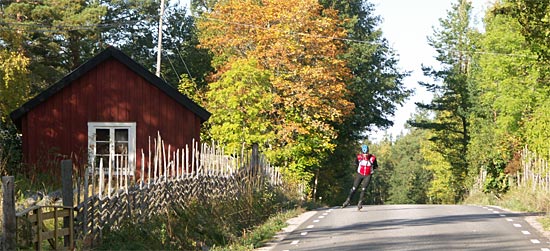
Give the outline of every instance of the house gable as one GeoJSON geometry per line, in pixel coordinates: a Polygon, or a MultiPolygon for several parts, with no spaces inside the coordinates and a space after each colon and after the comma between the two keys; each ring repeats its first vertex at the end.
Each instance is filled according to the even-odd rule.
{"type": "Polygon", "coordinates": [[[21,129],[21,121],[22,117],[37,106],[44,102],[51,97],[102,63],[112,58],[119,61],[134,72],[159,89],[179,104],[196,114],[201,120],[201,122],[207,121],[211,114],[206,110],[184,95],[160,78],[155,75],[133,60],[121,51],[112,47],[108,48],[67,75],[55,84],[33,98],[11,113],[10,116],[18,128],[21,129]]]}
{"type": "Polygon", "coordinates": [[[210,113],[179,92],[174,88],[148,71],[117,49],[109,48],[104,51],[81,66],[10,114],[23,136],[22,143],[24,162],[43,170],[55,168],[47,165],[60,158],[71,158],[80,164],[86,164],[90,150],[90,142],[95,140],[95,135],[90,135],[90,125],[97,130],[109,131],[114,138],[118,130],[125,130],[128,124],[134,125],[126,131],[136,143],[128,150],[134,150],[133,156],[137,167],[142,156],[136,153],[142,149],[148,149],[152,137],[160,133],[165,140],[166,144],[181,148],[194,142],[200,141],[200,128],[202,123],[209,118],[210,113]]]}

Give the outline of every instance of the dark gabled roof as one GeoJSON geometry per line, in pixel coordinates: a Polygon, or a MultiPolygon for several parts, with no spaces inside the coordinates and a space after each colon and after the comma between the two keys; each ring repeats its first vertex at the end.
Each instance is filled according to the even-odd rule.
{"type": "Polygon", "coordinates": [[[201,122],[207,121],[211,114],[186,96],[182,94],[166,82],[149,71],[141,65],[133,60],[121,51],[113,47],[108,47],[102,52],[77,68],[71,72],[59,81],[27,102],[17,109],[10,113],[11,118],[19,129],[21,124],[21,118],[28,112],[61,90],[68,85],[108,59],[113,58],[121,62],[137,74],[161,90],[177,102],[191,111],[201,118],[201,122]]]}

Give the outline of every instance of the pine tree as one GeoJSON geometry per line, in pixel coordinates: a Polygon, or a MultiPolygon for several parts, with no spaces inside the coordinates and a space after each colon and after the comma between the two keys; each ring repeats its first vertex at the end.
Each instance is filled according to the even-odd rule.
{"type": "Polygon", "coordinates": [[[44,1],[15,1],[3,6],[0,20],[9,32],[0,32],[1,46],[25,55],[30,61],[29,69],[31,81],[34,85],[33,94],[53,83],[71,70],[75,69],[87,59],[93,56],[98,50],[98,40],[100,33],[97,28],[107,9],[94,0],[94,2],[67,0],[46,0],[44,1]]]}
{"type": "Polygon", "coordinates": [[[435,116],[433,120],[412,120],[408,123],[414,127],[432,130],[434,135],[431,139],[434,143],[436,149],[452,167],[452,188],[455,192],[455,201],[460,201],[466,192],[465,183],[468,172],[468,163],[465,158],[470,137],[468,115],[471,108],[469,86],[471,82],[471,58],[472,52],[475,47],[475,40],[478,33],[470,27],[471,5],[467,0],[458,0],[447,14],[446,19],[440,19],[440,30],[434,30],[434,36],[429,38],[429,43],[438,53],[437,59],[441,65],[442,69],[435,69],[431,67],[423,67],[424,74],[434,79],[435,83],[418,83],[434,93],[434,97],[430,104],[416,103],[419,109],[433,112],[435,116]]]}

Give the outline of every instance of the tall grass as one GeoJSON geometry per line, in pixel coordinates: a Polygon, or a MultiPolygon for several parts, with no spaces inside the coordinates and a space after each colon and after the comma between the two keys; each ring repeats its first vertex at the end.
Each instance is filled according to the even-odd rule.
{"type": "Polygon", "coordinates": [[[284,219],[291,216],[297,206],[296,201],[290,199],[280,191],[266,186],[259,189],[246,188],[238,198],[208,199],[202,200],[196,199],[183,206],[179,205],[168,208],[150,221],[144,223],[126,222],[118,229],[104,233],[102,245],[94,249],[99,250],[203,250],[207,249],[222,250],[249,250],[257,247],[270,238],[279,230],[284,223],[284,219]],[[259,227],[268,222],[267,226],[259,227]],[[274,215],[280,215],[273,218],[274,215]]]}
{"type": "Polygon", "coordinates": [[[500,206],[514,211],[531,212],[550,212],[550,193],[545,191],[535,190],[531,188],[521,187],[512,187],[509,192],[500,196],[497,196],[493,194],[487,194],[482,192],[478,192],[469,196],[463,203],[469,204],[492,205],[500,206]]]}
{"type": "Polygon", "coordinates": [[[251,250],[260,247],[264,245],[275,236],[275,234],[287,225],[286,222],[289,219],[298,215],[304,211],[303,207],[288,211],[279,213],[272,216],[265,222],[255,227],[250,231],[246,233],[235,241],[226,246],[214,247],[209,250],[214,251],[240,251],[251,250]]]}
{"type": "Polygon", "coordinates": [[[545,230],[550,230],[550,192],[539,190],[534,190],[528,187],[513,187],[507,193],[500,196],[496,196],[492,194],[488,194],[481,192],[471,194],[464,202],[466,204],[491,205],[499,206],[514,211],[539,213],[544,214],[544,217],[540,217],[538,220],[542,225],[545,230]]]}

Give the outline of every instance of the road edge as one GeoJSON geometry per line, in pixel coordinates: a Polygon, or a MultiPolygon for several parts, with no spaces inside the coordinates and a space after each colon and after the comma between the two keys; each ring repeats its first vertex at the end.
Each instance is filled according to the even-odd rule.
{"type": "Polygon", "coordinates": [[[295,230],[295,229],[317,213],[317,211],[313,210],[311,211],[307,211],[301,214],[286,221],[288,225],[280,230],[269,242],[265,243],[265,245],[261,247],[254,249],[254,251],[270,251],[290,233],[295,230]]]}
{"type": "MultiPolygon", "coordinates": [[[[535,229],[547,239],[547,241],[550,241],[550,231],[544,229],[542,225],[537,219],[538,219],[544,216],[525,216],[523,217],[525,221],[535,229]]],[[[506,210],[506,211],[519,214],[523,213],[527,213],[529,212],[524,212],[514,211],[507,208],[504,208],[500,206],[492,205],[487,205],[489,206],[501,209],[502,210],[506,210]]]]}

